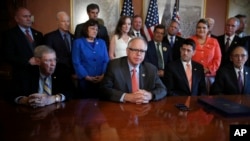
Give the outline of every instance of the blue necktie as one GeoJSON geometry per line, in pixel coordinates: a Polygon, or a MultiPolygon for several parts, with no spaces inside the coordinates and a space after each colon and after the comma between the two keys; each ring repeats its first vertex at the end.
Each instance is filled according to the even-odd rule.
{"type": "Polygon", "coordinates": [[[172,35],[170,38],[170,44],[171,48],[172,48],[174,44],[173,37],[172,35]]]}

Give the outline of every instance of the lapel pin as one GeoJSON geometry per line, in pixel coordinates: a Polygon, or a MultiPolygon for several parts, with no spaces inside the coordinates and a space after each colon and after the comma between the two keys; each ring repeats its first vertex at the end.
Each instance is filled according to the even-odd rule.
{"type": "Polygon", "coordinates": [[[246,75],[248,75],[248,72],[245,72],[246,75]]]}
{"type": "Polygon", "coordinates": [[[142,74],[142,77],[145,77],[145,74],[142,74]]]}

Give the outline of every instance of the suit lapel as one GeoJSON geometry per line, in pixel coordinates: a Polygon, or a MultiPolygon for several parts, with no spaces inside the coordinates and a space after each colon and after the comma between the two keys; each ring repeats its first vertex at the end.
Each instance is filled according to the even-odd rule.
{"type": "Polygon", "coordinates": [[[248,77],[249,73],[248,75],[249,71],[247,68],[244,68],[244,75],[243,73],[244,77],[244,81],[243,92],[241,93],[247,93],[247,86],[249,85],[249,81],[248,77]]]}
{"type": "Polygon", "coordinates": [[[125,75],[120,75],[123,76],[123,80],[125,81],[125,85],[127,85],[128,91],[131,92],[132,91],[131,76],[131,72],[130,72],[127,60],[127,57],[126,57],[122,59],[121,66],[121,73],[125,75]]]}
{"type": "Polygon", "coordinates": [[[141,64],[139,68],[139,88],[142,89],[143,89],[145,84],[144,83],[144,82],[148,82],[144,79],[146,78],[145,69],[143,65],[141,64]]]}

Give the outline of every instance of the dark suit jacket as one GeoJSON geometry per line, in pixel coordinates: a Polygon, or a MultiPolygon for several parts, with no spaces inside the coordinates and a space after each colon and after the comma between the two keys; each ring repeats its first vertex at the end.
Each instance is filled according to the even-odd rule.
{"type": "Polygon", "coordinates": [[[166,69],[165,77],[166,77],[168,91],[169,95],[188,95],[195,96],[205,94],[207,93],[205,81],[205,76],[204,72],[203,67],[202,65],[193,61],[192,62],[192,87],[190,91],[189,86],[185,71],[181,60],[180,59],[169,63],[166,69]]]}
{"type": "MultiPolygon", "coordinates": [[[[237,77],[236,73],[232,64],[228,65],[226,65],[220,68],[217,72],[215,79],[215,81],[211,87],[211,94],[229,94],[227,95],[234,94],[239,94],[241,93],[238,87],[238,84],[237,77]]],[[[244,69],[244,83],[243,94],[250,94],[250,68],[245,66],[244,69]]]]}
{"type": "MultiPolygon", "coordinates": [[[[67,47],[63,38],[59,30],[56,30],[49,33],[48,33],[44,36],[45,44],[49,46],[55,50],[58,60],[57,64],[57,68],[62,71],[62,73],[72,74],[74,73],[73,64],[72,66],[71,52],[68,52],[67,47]]],[[[69,33],[71,41],[70,40],[71,45],[71,49],[72,51],[74,37],[73,36],[71,33],[69,33]]]]}
{"type": "MultiPolygon", "coordinates": [[[[143,37],[146,42],[147,42],[147,38],[143,30],[140,30],[140,33],[142,37],[143,37]]],[[[138,36],[133,33],[135,32],[132,32],[132,36],[136,37],[138,36]]]]}
{"type": "MultiPolygon", "coordinates": [[[[12,100],[19,96],[29,96],[29,95],[34,93],[38,93],[39,83],[40,73],[38,65],[37,67],[36,65],[34,73],[28,74],[32,77],[30,77],[25,80],[21,81],[17,81],[13,83],[12,87],[13,89],[14,87],[13,92],[15,95],[15,96],[12,100]]],[[[65,95],[66,99],[66,100],[72,97],[73,93],[72,92],[73,85],[70,77],[69,77],[62,75],[57,75],[58,69],[56,69],[54,73],[52,75],[52,95],[58,94],[60,93],[65,95]]]]}
{"type": "MultiPolygon", "coordinates": [[[[249,55],[250,53],[250,36],[246,36],[242,38],[242,44],[247,50],[249,55]]],[[[250,60],[249,58],[245,64],[246,66],[250,66],[250,60]]]]}
{"type": "MultiPolygon", "coordinates": [[[[148,47],[145,57],[145,61],[146,61],[154,65],[159,69],[158,65],[157,52],[157,51],[154,40],[152,40],[148,42],[148,47]]],[[[170,46],[169,46],[164,42],[162,42],[162,48],[161,48],[163,55],[164,66],[166,67],[167,63],[170,62],[169,54],[169,50],[170,46]]]]}
{"type": "Polygon", "coordinates": [[[4,53],[6,61],[11,64],[12,70],[12,77],[13,81],[20,81],[26,79],[30,77],[30,73],[34,71],[34,66],[31,66],[28,61],[32,56],[33,58],[33,51],[36,46],[43,44],[43,37],[42,33],[36,30],[31,28],[31,30],[34,40],[33,45],[29,43],[25,35],[18,26],[15,27],[7,31],[4,37],[4,53]]]}
{"type": "MultiPolygon", "coordinates": [[[[108,49],[109,46],[109,37],[106,27],[102,25],[99,25],[98,28],[98,32],[97,37],[103,39],[105,42],[108,49]]],[[[79,24],[76,26],[74,36],[75,34],[75,38],[79,38],[83,36],[83,27],[85,23],[80,23],[82,24],[79,24]]]]}
{"type": "MultiPolygon", "coordinates": [[[[171,61],[178,60],[180,57],[180,48],[182,44],[182,43],[184,40],[184,38],[177,36],[176,36],[173,47],[172,48],[169,48],[170,59],[172,59],[168,61],[171,61]]],[[[163,42],[167,42],[165,43],[170,47],[170,43],[168,39],[168,35],[167,35],[163,38],[163,42]]]]}
{"type": "Polygon", "coordinates": [[[229,47],[227,51],[224,49],[226,48],[225,43],[225,33],[224,35],[218,36],[217,39],[219,43],[221,51],[222,57],[221,61],[221,65],[219,66],[228,65],[226,64],[231,63],[230,58],[230,54],[234,48],[238,46],[239,45],[241,45],[241,38],[236,35],[235,36],[229,47]]]}
{"type": "MultiPolygon", "coordinates": [[[[107,70],[104,76],[101,86],[105,99],[106,99],[119,102],[121,97],[124,93],[129,93],[132,91],[131,80],[131,76],[129,68],[128,63],[127,57],[123,57],[121,58],[115,59],[110,61],[108,65],[107,70]]],[[[154,98],[153,100],[158,100],[162,98],[167,95],[166,89],[164,85],[157,74],[157,70],[156,67],[149,63],[145,62],[143,62],[142,64],[141,62],[139,69],[140,69],[139,76],[140,85],[140,89],[144,89],[151,92],[152,93],[154,98]]]]}

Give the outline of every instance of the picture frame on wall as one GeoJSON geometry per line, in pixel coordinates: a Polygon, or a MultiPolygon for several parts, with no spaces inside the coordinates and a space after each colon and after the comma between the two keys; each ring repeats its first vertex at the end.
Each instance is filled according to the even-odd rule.
{"type": "MultiPolygon", "coordinates": [[[[181,29],[181,33],[182,37],[186,38],[191,36],[191,35],[195,34],[195,28],[197,23],[200,18],[204,18],[205,17],[206,5],[206,0],[179,0],[179,12],[181,29]]],[[[162,24],[166,26],[170,23],[172,16],[173,11],[175,2],[177,0],[167,0],[161,1],[163,0],[158,0],[157,3],[158,3],[159,21],[162,24]]],[[[143,13],[144,17],[146,17],[148,6],[150,0],[144,0],[143,3],[143,13]]]]}
{"type": "Polygon", "coordinates": [[[87,13],[87,5],[94,3],[98,5],[100,9],[100,11],[98,17],[104,22],[104,26],[106,26],[107,30],[110,37],[112,35],[114,31],[118,20],[119,20],[120,14],[120,0],[71,0],[71,18],[72,16],[71,23],[72,23],[71,28],[72,33],[74,33],[76,25],[87,21],[89,19],[87,13]]]}
{"type": "MultiPolygon", "coordinates": [[[[238,14],[242,14],[247,16],[247,19],[249,19],[250,15],[249,16],[250,10],[250,1],[248,0],[228,0],[228,13],[227,17],[230,18],[228,17],[233,17],[237,15],[238,14]]],[[[249,34],[250,32],[250,26],[247,26],[246,30],[245,32],[249,34]]],[[[247,25],[250,25],[250,20],[247,20],[247,25]]]]}

